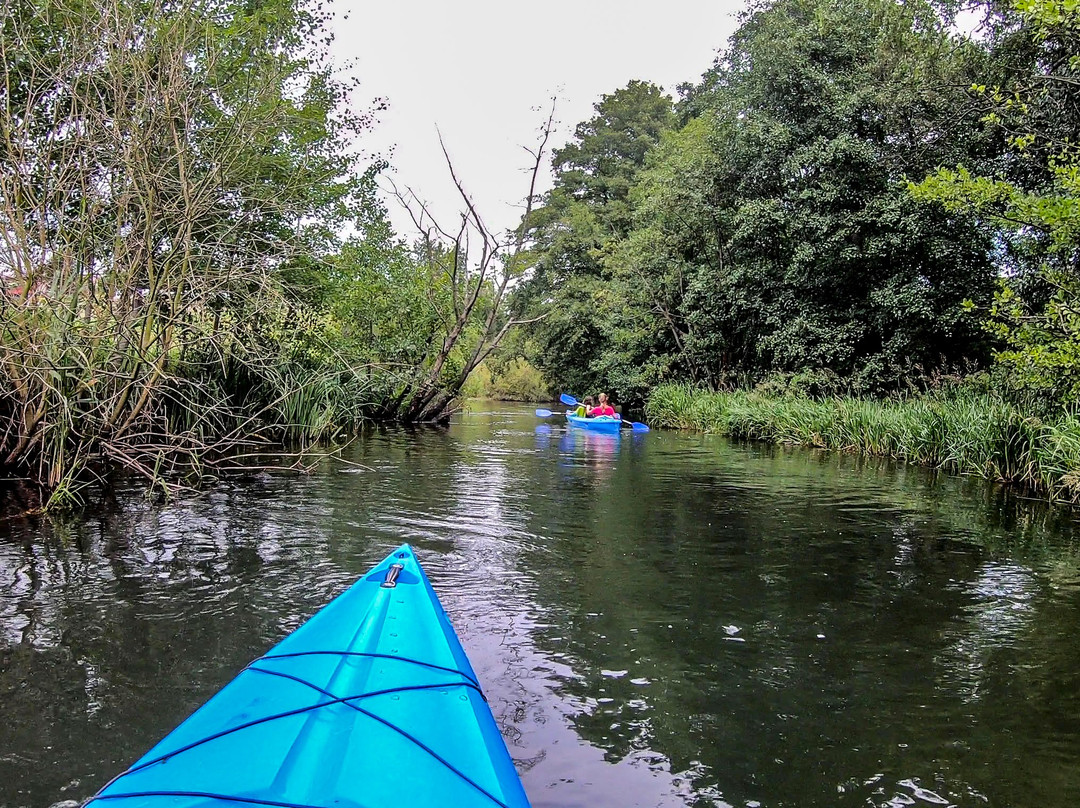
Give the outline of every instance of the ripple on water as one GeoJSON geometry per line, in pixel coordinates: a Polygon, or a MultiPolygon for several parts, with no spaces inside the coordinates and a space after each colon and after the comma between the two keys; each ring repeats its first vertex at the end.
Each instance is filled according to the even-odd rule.
{"type": "Polygon", "coordinates": [[[948,482],[889,467],[664,432],[598,442],[556,426],[539,435],[530,410],[486,409],[447,430],[377,431],[358,439],[345,454],[361,470],[343,475],[333,462],[307,476],[268,475],[218,486],[191,500],[150,508],[132,493],[119,514],[98,514],[70,528],[64,540],[33,527],[0,539],[0,691],[6,715],[0,731],[0,805],[49,805],[74,781],[87,793],[136,757],[252,658],[297,626],[400,542],[412,542],[461,637],[536,808],[663,806],[1037,805],[1065,808],[1077,790],[1080,703],[1076,564],[1040,532],[1037,561],[984,538],[1010,532],[948,482]]]}

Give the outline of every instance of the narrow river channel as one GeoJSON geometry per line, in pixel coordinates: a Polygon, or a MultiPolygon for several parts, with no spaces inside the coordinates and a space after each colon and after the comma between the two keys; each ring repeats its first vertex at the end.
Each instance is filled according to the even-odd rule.
{"type": "Polygon", "coordinates": [[[0,526],[0,808],[36,808],[86,799],[260,654],[404,540],[413,544],[471,657],[535,808],[662,806],[1026,806],[1074,808],[1080,800],[1080,553],[1075,514],[1010,497],[982,482],[856,458],[736,443],[717,437],[656,431],[619,437],[586,434],[535,418],[531,408],[480,404],[445,429],[374,429],[307,477],[263,474],[220,483],[192,498],[163,506],[147,505],[132,487],[84,517],[60,524],[7,515],[0,526]]]}

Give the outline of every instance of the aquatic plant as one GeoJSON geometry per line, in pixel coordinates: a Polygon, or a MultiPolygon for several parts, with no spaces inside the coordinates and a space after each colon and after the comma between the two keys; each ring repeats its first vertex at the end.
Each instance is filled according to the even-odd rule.
{"type": "Polygon", "coordinates": [[[1071,410],[1062,410],[1057,418],[1047,419],[1024,415],[1013,405],[989,393],[958,392],[881,401],[843,397],[818,400],[800,396],[775,397],[751,391],[709,392],[682,383],[657,387],[646,404],[647,420],[659,426],[694,429],[739,438],[880,456],[1030,488],[1054,498],[1080,504],[1080,415],[1071,410]]]}

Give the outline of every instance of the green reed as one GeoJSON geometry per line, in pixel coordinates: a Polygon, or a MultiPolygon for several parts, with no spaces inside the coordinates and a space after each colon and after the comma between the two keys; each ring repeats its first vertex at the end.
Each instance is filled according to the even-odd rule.
{"type": "Polygon", "coordinates": [[[821,400],[799,397],[775,397],[749,391],[711,392],[676,384],[657,387],[646,405],[646,416],[654,425],[712,432],[745,439],[888,457],[961,474],[974,475],[1039,491],[1051,498],[1080,504],[1080,415],[1066,410],[1051,419],[1026,415],[993,394],[962,392],[945,395],[927,395],[894,401],[878,401],[845,397],[821,400]]]}

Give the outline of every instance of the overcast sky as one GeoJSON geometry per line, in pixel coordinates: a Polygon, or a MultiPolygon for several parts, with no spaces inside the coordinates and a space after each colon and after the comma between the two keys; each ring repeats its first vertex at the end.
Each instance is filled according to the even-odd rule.
{"type": "MultiPolygon", "coordinates": [[[[351,59],[363,86],[354,103],[362,108],[374,97],[386,97],[390,106],[361,144],[366,150],[387,153],[394,170],[388,175],[399,187],[409,186],[449,222],[460,208],[438,142],[437,126],[458,172],[489,226],[498,230],[514,226],[527,190],[529,157],[522,146],[534,146],[553,97],[557,97],[555,146],[566,142],[577,123],[592,117],[592,104],[635,78],[655,82],[674,95],[677,84],[700,79],[734,30],[743,0],[667,0],[663,3],[632,0],[550,0],[539,4],[506,0],[337,0],[335,55],[340,60],[351,59]]],[[[408,219],[391,203],[391,213],[400,233],[407,235],[408,219]]],[[[549,187],[550,159],[544,159],[544,188],[549,187]]]]}

